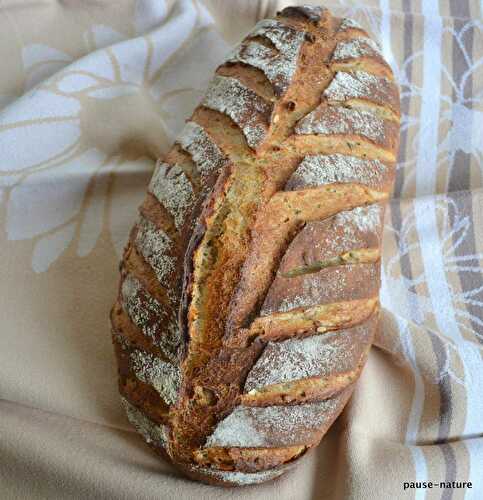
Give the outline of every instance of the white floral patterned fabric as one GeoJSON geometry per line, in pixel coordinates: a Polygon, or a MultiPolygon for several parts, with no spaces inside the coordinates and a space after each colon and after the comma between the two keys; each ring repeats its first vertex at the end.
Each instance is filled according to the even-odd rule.
{"type": "Polygon", "coordinates": [[[236,41],[258,20],[295,1],[151,0],[65,2],[6,0],[0,3],[0,181],[0,486],[1,498],[80,498],[292,499],[483,498],[483,272],[483,40],[480,2],[473,0],[328,0],[323,4],[339,15],[353,16],[379,39],[401,85],[403,119],[396,189],[385,224],[382,293],[383,315],[379,337],[350,404],[315,452],[308,455],[296,470],[274,483],[230,491],[193,483],[153,455],[128,425],[118,400],[116,371],[107,319],[118,285],[117,263],[157,159],[164,154],[201,97],[214,70],[236,41]],[[404,489],[404,482],[472,482],[472,488],[404,489]]]}

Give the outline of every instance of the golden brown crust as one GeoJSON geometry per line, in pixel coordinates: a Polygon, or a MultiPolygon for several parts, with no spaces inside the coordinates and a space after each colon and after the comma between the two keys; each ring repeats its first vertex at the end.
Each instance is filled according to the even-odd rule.
{"type": "Polygon", "coordinates": [[[297,445],[283,448],[276,448],[272,447],[266,448],[205,448],[194,452],[194,461],[200,465],[209,467],[214,465],[214,469],[222,471],[231,471],[235,470],[250,473],[273,469],[278,467],[290,461],[300,457],[308,448],[303,445],[297,445]]]}
{"type": "Polygon", "coordinates": [[[300,307],[289,312],[277,313],[257,318],[252,322],[249,329],[243,330],[233,338],[231,343],[243,343],[243,338],[250,342],[255,337],[260,337],[263,341],[274,340],[283,340],[295,336],[301,338],[315,331],[320,333],[338,330],[356,325],[366,320],[378,309],[378,300],[374,298],[359,300],[354,300],[306,308],[300,307]]]}
{"type": "Polygon", "coordinates": [[[384,204],[392,190],[397,153],[400,113],[398,92],[390,68],[366,32],[352,21],[334,18],[325,8],[305,6],[286,8],[271,20],[261,21],[218,69],[206,95],[167,156],[158,165],[122,260],[119,295],[111,316],[121,391],[130,420],[153,448],[179,466],[189,476],[216,485],[250,484],[276,478],[319,442],[348,399],[363,366],[377,326],[380,249],[384,204]]]}

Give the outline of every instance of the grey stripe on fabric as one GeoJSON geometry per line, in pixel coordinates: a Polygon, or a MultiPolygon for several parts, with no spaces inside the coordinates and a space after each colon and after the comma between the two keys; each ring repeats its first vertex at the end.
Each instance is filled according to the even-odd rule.
{"type": "MultiPolygon", "coordinates": [[[[471,188],[470,169],[471,155],[458,149],[454,154],[450,168],[450,173],[447,192],[467,190],[471,188]]],[[[458,44],[454,41],[452,53],[453,77],[454,82],[458,85],[463,75],[468,68],[466,61],[462,54],[458,44]]],[[[461,0],[450,0],[450,11],[452,15],[460,17],[470,17],[470,9],[467,1],[461,0]]],[[[466,49],[471,60],[473,59],[473,29],[469,29],[465,37],[467,41],[466,49]]],[[[461,19],[454,19],[454,29],[457,34],[468,22],[461,19]]],[[[470,72],[465,88],[469,89],[468,95],[472,93],[472,77],[470,72]]],[[[457,110],[453,107],[453,123],[462,117],[456,116],[457,110]]],[[[454,103],[457,99],[456,90],[454,88],[452,98],[454,103]]],[[[472,102],[466,102],[468,108],[472,109],[472,102]]],[[[450,143],[448,147],[452,148],[457,146],[457,144],[450,143]]],[[[468,124],[470,129],[472,124],[468,124]]],[[[469,98],[469,95],[464,96],[469,98]]]]}
{"type": "MultiPolygon", "coordinates": [[[[446,469],[446,473],[445,482],[451,482],[456,481],[457,468],[457,464],[455,454],[451,444],[446,443],[440,446],[445,462],[446,469]]],[[[452,488],[445,488],[442,493],[441,500],[450,500],[452,499],[456,490],[452,488]]]]}

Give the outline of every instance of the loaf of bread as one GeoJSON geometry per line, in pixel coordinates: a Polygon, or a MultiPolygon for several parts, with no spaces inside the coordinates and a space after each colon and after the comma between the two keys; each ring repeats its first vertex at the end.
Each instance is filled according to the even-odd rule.
{"type": "Polygon", "coordinates": [[[354,20],[335,18],[322,7],[289,7],[273,18],[260,21],[219,67],[205,95],[166,157],[158,163],[122,259],[119,294],[111,314],[113,341],[119,366],[120,392],[129,420],[154,450],[177,465],[190,477],[214,484],[235,485],[258,483],[280,476],[319,442],[348,400],[359,377],[378,326],[381,234],[385,204],[393,187],[400,117],[398,89],[378,46],[354,20]]]}

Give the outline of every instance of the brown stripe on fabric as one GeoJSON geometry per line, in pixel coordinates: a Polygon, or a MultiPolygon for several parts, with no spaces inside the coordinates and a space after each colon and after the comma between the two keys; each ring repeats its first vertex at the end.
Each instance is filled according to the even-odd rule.
{"type": "MultiPolygon", "coordinates": [[[[403,14],[403,62],[412,55],[413,49],[412,43],[413,41],[413,16],[410,14],[403,14]]],[[[408,135],[408,127],[400,135],[400,147],[399,151],[398,164],[404,163],[407,159],[408,135]]],[[[400,198],[402,194],[404,185],[405,175],[403,167],[396,170],[396,176],[394,192],[394,198],[400,198]]],[[[408,115],[410,111],[410,106],[411,98],[407,97],[401,101],[401,115],[408,115]]],[[[403,7],[404,11],[409,12],[411,11],[411,0],[403,0],[403,7]]],[[[410,81],[412,77],[412,61],[408,64],[406,72],[408,80],[410,81]]]]}
{"type": "MultiPolygon", "coordinates": [[[[447,374],[439,381],[440,401],[440,416],[439,431],[437,441],[442,442],[448,438],[450,432],[452,413],[452,396],[451,385],[447,374]]],[[[446,363],[447,354],[445,351],[442,340],[436,335],[432,334],[430,337],[434,352],[436,356],[439,374],[441,372],[446,363]]]]}

